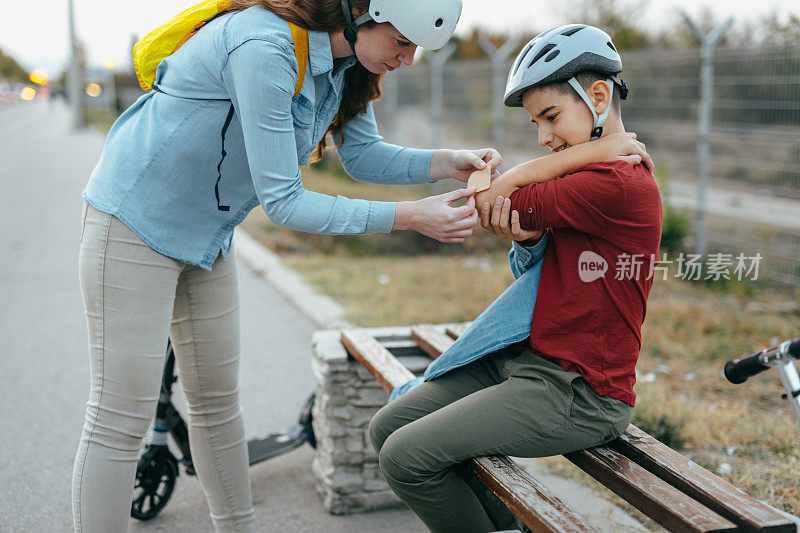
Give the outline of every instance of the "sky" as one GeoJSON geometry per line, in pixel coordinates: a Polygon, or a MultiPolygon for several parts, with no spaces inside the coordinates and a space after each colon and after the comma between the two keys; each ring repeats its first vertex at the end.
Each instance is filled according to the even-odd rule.
{"type": "MultiPolygon", "coordinates": [[[[98,66],[111,61],[121,67],[128,65],[132,35],[140,37],[172,16],[193,4],[196,0],[74,0],[76,27],[79,38],[86,44],[89,65],[98,66]]],[[[59,74],[67,63],[68,45],[67,0],[8,1],[0,13],[0,48],[30,70],[39,67],[47,68],[53,76],[59,74]]],[[[487,28],[495,32],[530,32],[569,22],[581,22],[571,17],[571,9],[581,4],[575,0],[465,0],[457,34],[467,34],[476,26],[487,28]]],[[[680,10],[684,10],[691,16],[697,17],[703,8],[711,9],[719,20],[732,15],[736,22],[753,21],[773,11],[785,16],[792,14],[800,16],[800,2],[794,0],[649,0],[642,16],[642,23],[646,28],[655,30],[672,25],[679,19],[680,10]]],[[[619,0],[626,6],[640,5],[641,0],[619,0]]]]}

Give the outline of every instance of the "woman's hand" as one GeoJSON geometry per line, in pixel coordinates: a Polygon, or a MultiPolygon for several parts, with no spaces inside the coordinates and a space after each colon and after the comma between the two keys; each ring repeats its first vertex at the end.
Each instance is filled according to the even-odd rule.
{"type": "Polygon", "coordinates": [[[592,148],[597,150],[597,159],[594,161],[610,161],[621,160],[633,164],[637,164],[642,163],[652,174],[654,167],[652,159],[646,150],[646,146],[642,143],[638,141],[635,133],[625,132],[621,132],[606,136],[586,144],[592,148]]]}
{"type": "Polygon", "coordinates": [[[493,207],[489,202],[485,202],[481,208],[480,217],[482,227],[491,233],[502,239],[509,240],[518,241],[539,240],[542,236],[545,230],[523,230],[520,225],[519,218],[519,213],[515,210],[511,210],[511,200],[502,196],[497,196],[493,207]]]}
{"type": "Polygon", "coordinates": [[[398,202],[397,205],[393,230],[401,230],[410,229],[445,243],[460,243],[473,234],[478,217],[473,196],[476,189],[459,189],[443,194],[414,201],[398,202]],[[458,207],[451,207],[451,203],[466,197],[470,197],[465,205],[458,207]]]}
{"type": "Polygon", "coordinates": [[[450,178],[466,183],[469,177],[474,171],[483,169],[488,165],[493,169],[492,178],[499,176],[497,168],[503,161],[500,155],[493,147],[475,150],[459,150],[441,149],[434,152],[430,165],[430,177],[435,180],[450,178]]]}

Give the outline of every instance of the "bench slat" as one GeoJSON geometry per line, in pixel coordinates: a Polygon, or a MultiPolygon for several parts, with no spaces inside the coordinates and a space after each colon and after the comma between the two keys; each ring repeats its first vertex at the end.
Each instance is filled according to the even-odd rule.
{"type": "MultiPolygon", "coordinates": [[[[506,458],[496,457],[485,457],[472,460],[472,468],[479,480],[504,502],[526,525],[536,531],[551,531],[561,533],[585,532],[590,533],[595,531],[556,497],[541,485],[535,482],[531,476],[520,467],[506,458]]],[[[415,377],[412,373],[408,370],[366,330],[344,330],[340,339],[348,352],[366,368],[388,392],[415,377]]]]}
{"type": "Polygon", "coordinates": [[[448,326],[445,330],[446,334],[455,339],[459,337],[464,334],[464,333],[468,328],[471,322],[466,322],[468,323],[456,324],[448,326]]]}
{"type": "Polygon", "coordinates": [[[766,504],[748,495],[728,482],[681,455],[635,426],[630,425],[625,434],[610,444],[617,451],[741,527],[742,531],[751,532],[785,533],[796,532],[796,524],[766,504]]]}
{"type": "Polygon", "coordinates": [[[411,328],[411,338],[425,353],[433,359],[437,358],[454,343],[454,339],[439,328],[429,325],[418,325],[411,328]]]}
{"type": "Polygon", "coordinates": [[[595,530],[527,472],[507,457],[495,456],[475,458],[472,463],[472,470],[475,476],[488,488],[519,518],[533,531],[588,532],[595,530]]]}
{"type": "Polygon", "coordinates": [[[413,373],[405,367],[378,341],[367,331],[361,329],[342,331],[341,340],[347,351],[363,365],[387,391],[390,391],[415,377],[413,373]]]}
{"type": "Polygon", "coordinates": [[[583,470],[648,516],[672,532],[698,532],[711,533],[739,531],[738,527],[728,520],[719,515],[621,454],[605,446],[567,453],[563,455],[583,470]]]}

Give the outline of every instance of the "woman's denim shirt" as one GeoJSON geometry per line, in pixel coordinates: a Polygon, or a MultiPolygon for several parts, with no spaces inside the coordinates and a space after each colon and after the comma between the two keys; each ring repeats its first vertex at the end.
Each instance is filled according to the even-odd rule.
{"type": "Polygon", "coordinates": [[[451,346],[429,365],[423,376],[411,380],[395,388],[390,395],[390,401],[406,393],[423,382],[432,380],[452,370],[470,363],[510,345],[523,340],[530,335],[534,309],[537,297],[543,259],[549,237],[546,231],[544,235],[534,246],[526,247],[514,242],[509,253],[509,262],[515,280],[468,328],[451,346]]]}
{"type": "MultiPolygon", "coordinates": [[[[227,258],[234,228],[259,203],[274,223],[303,232],[333,234],[360,234],[392,231],[396,204],[329,196],[304,190],[298,165],[304,165],[327,130],[341,103],[345,69],[356,63],[353,57],[333,60],[328,33],[309,31],[309,60],[301,92],[293,98],[298,78],[298,67],[288,23],[259,6],[217,17],[187,41],[179,50],[159,63],[153,90],[141,97],[113,124],[100,159],[82,196],[97,209],[115,215],[154,250],[183,262],[209,269],[220,252],[227,258]]],[[[345,124],[338,153],[347,172],[356,180],[388,184],[411,184],[429,181],[430,150],[417,150],[384,143],[377,129],[372,106],[345,124]]]]}

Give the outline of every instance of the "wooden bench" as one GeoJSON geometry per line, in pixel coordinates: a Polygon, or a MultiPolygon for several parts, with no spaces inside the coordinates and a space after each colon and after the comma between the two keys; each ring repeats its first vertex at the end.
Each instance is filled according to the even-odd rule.
{"type": "MultiPolygon", "coordinates": [[[[565,454],[566,458],[669,531],[684,532],[797,532],[796,524],[784,514],[752,497],[658,441],[632,424],[622,436],[607,445],[565,454]]],[[[472,459],[472,473],[487,487],[532,531],[573,532],[596,531],[587,522],[512,460],[502,455],[472,459]]],[[[386,340],[374,336],[369,329],[344,330],[340,339],[349,354],[363,365],[386,390],[390,391],[415,376],[402,362],[405,358],[416,359],[423,353],[432,358],[438,357],[467,328],[466,324],[436,326],[421,325],[410,328],[407,338],[386,340]]]]}

